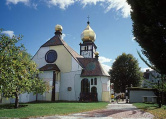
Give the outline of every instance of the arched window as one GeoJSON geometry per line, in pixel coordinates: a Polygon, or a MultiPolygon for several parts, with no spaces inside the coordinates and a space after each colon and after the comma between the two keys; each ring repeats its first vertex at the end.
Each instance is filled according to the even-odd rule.
{"type": "Polygon", "coordinates": [[[97,78],[94,78],[94,85],[97,85],[97,78]]]}
{"type": "Polygon", "coordinates": [[[93,79],[91,79],[91,85],[93,85],[93,79]]]}
{"type": "Polygon", "coordinates": [[[90,91],[90,81],[87,79],[83,79],[81,82],[81,93],[89,93],[90,91]]]}

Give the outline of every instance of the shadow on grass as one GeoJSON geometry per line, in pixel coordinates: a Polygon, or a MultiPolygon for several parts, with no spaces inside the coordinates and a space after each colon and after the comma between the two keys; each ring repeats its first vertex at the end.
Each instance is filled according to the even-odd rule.
{"type": "MultiPolygon", "coordinates": [[[[14,104],[3,104],[5,105],[0,105],[0,109],[15,109],[14,104]]],[[[26,105],[20,104],[18,108],[22,108],[27,106],[29,105],[26,105]]]]}
{"type": "Polygon", "coordinates": [[[154,105],[154,103],[145,103],[145,106],[141,107],[138,108],[141,109],[145,111],[148,110],[154,110],[159,108],[157,104],[154,105]],[[146,107],[146,105],[147,105],[147,106],[146,107]]]}
{"type": "Polygon", "coordinates": [[[43,103],[43,104],[46,103],[101,103],[99,102],[92,102],[88,101],[90,102],[86,101],[66,101],[60,100],[58,101],[38,101],[28,102],[28,104],[32,104],[43,103]]]}

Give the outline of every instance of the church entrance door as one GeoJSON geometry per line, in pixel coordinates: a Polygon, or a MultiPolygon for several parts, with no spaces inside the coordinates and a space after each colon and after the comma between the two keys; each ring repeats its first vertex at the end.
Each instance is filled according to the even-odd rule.
{"type": "Polygon", "coordinates": [[[91,100],[94,101],[98,101],[97,94],[97,89],[94,85],[91,89],[91,100]]]}
{"type": "Polygon", "coordinates": [[[88,79],[84,78],[81,82],[81,90],[80,97],[79,101],[97,101],[97,88],[96,87],[92,87],[91,90],[91,94],[90,91],[90,81],[88,79]]]}

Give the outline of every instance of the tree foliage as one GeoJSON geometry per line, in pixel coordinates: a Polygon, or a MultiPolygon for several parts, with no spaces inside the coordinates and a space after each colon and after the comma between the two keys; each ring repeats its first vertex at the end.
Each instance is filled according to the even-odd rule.
{"type": "Polygon", "coordinates": [[[114,91],[117,92],[125,92],[126,85],[131,86],[131,84],[135,87],[140,85],[140,81],[142,80],[143,76],[142,71],[141,73],[140,69],[138,65],[138,61],[130,54],[127,54],[123,53],[122,55],[118,56],[112,66],[112,69],[110,71],[111,79],[111,83],[114,83],[114,91]]]}
{"type": "Polygon", "coordinates": [[[131,17],[133,21],[133,32],[135,39],[139,44],[142,48],[142,53],[148,58],[149,62],[153,68],[161,74],[166,74],[166,10],[165,8],[166,4],[166,0],[127,0],[127,1],[131,6],[132,11],[131,12],[131,17]]]}
{"type": "Polygon", "coordinates": [[[18,46],[17,43],[21,40],[22,36],[14,36],[11,38],[2,33],[2,29],[0,32],[0,92],[2,92],[4,97],[10,98],[11,97],[16,98],[15,102],[15,106],[17,109],[19,100],[19,95],[26,92],[30,92],[41,93],[45,92],[48,88],[47,83],[42,81],[38,79],[39,70],[37,69],[37,65],[31,60],[31,56],[27,53],[23,45],[18,46]]]}

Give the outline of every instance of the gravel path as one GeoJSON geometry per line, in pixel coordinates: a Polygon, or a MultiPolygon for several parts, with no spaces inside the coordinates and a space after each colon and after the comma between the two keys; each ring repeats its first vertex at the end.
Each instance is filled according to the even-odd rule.
{"type": "MultiPolygon", "coordinates": [[[[134,106],[132,104],[118,103],[120,104],[114,103],[116,104],[108,104],[107,108],[105,109],[92,111],[80,113],[71,114],[66,116],[54,116],[44,117],[34,118],[37,119],[153,119],[154,117],[153,115],[147,112],[142,111],[138,109],[134,106]]],[[[33,119],[32,117],[31,119],[33,119]]]]}

